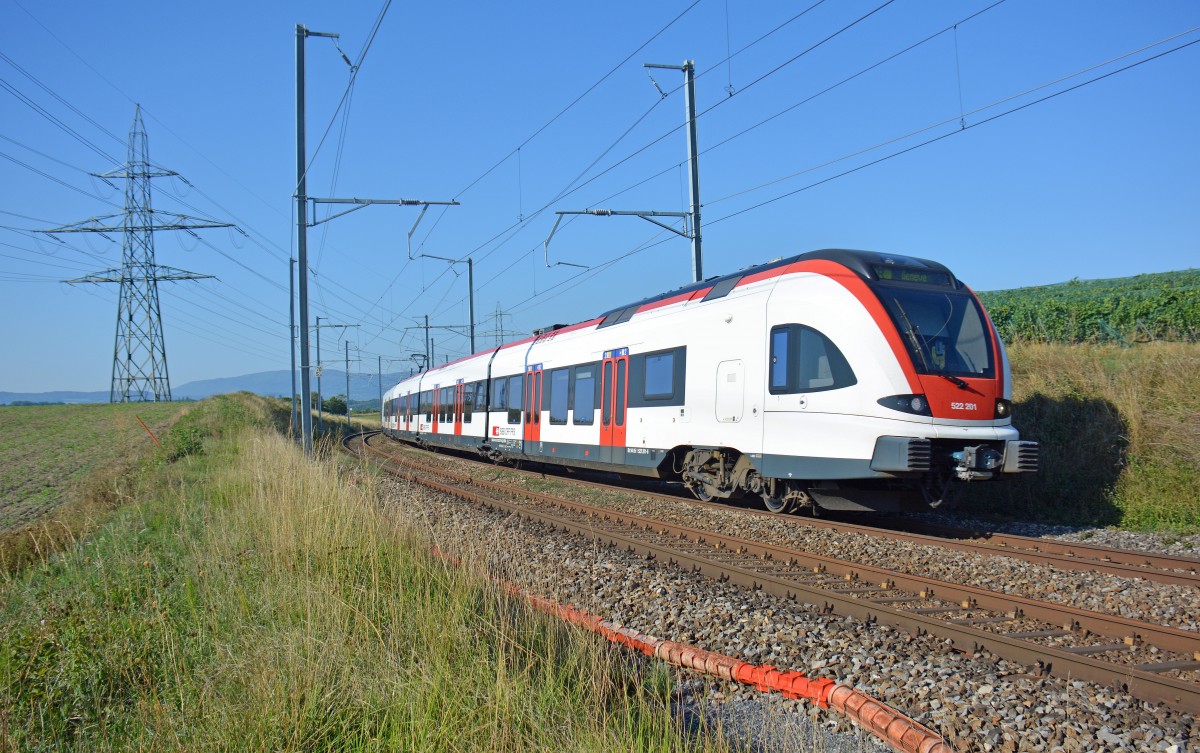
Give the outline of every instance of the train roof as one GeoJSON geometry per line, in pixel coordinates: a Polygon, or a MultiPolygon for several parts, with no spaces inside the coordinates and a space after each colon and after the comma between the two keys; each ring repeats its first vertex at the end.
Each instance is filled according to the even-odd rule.
{"type": "Polygon", "coordinates": [[[802,261],[825,260],[841,264],[865,279],[875,281],[880,278],[875,268],[884,265],[893,265],[904,268],[925,270],[945,273],[955,288],[962,287],[947,267],[937,262],[921,258],[859,250],[839,249],[824,249],[775,260],[762,264],[744,268],[736,272],[708,279],[609,310],[601,317],[606,320],[630,309],[636,310],[646,305],[708,288],[728,292],[744,277],[761,273],[802,261]]]}
{"type": "MultiPolygon", "coordinates": [[[[683,299],[698,291],[711,289],[704,299],[724,296],[745,277],[764,273],[802,261],[825,260],[840,264],[867,280],[876,281],[880,279],[878,271],[882,266],[911,270],[921,270],[945,275],[946,283],[957,289],[963,286],[945,265],[927,259],[868,251],[844,249],[823,249],[784,258],[745,268],[726,275],[714,277],[611,309],[600,316],[569,325],[557,325],[545,328],[528,337],[501,345],[500,350],[529,343],[554,332],[572,331],[594,325],[599,328],[624,323],[642,308],[670,299],[683,299]]],[[[490,348],[459,358],[446,364],[431,367],[424,373],[428,374],[481,355],[493,352],[498,348],[490,348]]]]}

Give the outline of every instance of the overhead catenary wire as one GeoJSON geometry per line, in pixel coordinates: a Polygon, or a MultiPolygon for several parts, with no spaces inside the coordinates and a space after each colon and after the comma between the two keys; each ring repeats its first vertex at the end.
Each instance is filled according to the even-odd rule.
{"type": "MultiPolygon", "coordinates": [[[[350,65],[351,71],[350,77],[331,118],[306,165],[301,179],[307,177],[331,130],[342,108],[346,103],[355,83],[357,76],[374,41],[386,14],[393,0],[386,0],[369,34],[366,42],[358,57],[354,63],[346,62],[350,65]]],[[[299,179],[293,189],[293,193],[298,189],[299,179]]],[[[344,59],[346,55],[338,48],[344,59]]]]}
{"type": "MultiPolygon", "coordinates": [[[[553,199],[540,208],[527,219],[531,220],[554,204],[586,186],[680,130],[685,125],[681,123],[644,146],[593,176],[583,183],[571,189],[571,185],[603,158],[603,154],[569,184],[553,199]]],[[[755,79],[740,91],[743,91],[771,76],[859,24],[890,5],[893,0],[889,0],[857,18],[788,60],[755,79]]],[[[723,64],[755,46],[818,7],[825,1],[819,1],[807,7],[749,43],[698,75],[697,78],[720,68],[723,64]]],[[[881,65],[942,34],[951,27],[946,28],[875,64],[811,97],[808,101],[850,81],[868,71],[881,65]]],[[[679,162],[670,167],[606,198],[601,200],[601,203],[606,202],[671,170],[675,169],[679,162]]],[[[966,17],[957,23],[964,23],[1003,3],[1006,0],[999,0],[991,5],[966,17]]],[[[489,244],[501,236],[523,225],[519,223],[515,223],[475,249],[472,253],[489,244]]],[[[480,289],[513,267],[516,260],[500,273],[487,280],[480,289]]],[[[646,112],[622,136],[626,135],[650,113],[646,112]]],[[[697,119],[715,109],[714,105],[697,114],[697,119]]],[[[682,83],[667,92],[667,96],[682,89],[682,83]]],[[[502,243],[483,256],[481,260],[498,250],[504,244],[502,243]]],[[[518,260],[526,257],[529,251],[517,257],[518,260]]],[[[607,154],[621,139],[603,153],[607,154]]],[[[711,151],[710,147],[702,151],[701,154],[711,151]]],[[[745,130],[749,133],[755,126],[745,130]]],[[[512,235],[506,240],[511,240],[512,235]]],[[[721,100],[719,104],[727,100],[721,100]]],[[[567,221],[573,221],[574,217],[567,221]]],[[[731,139],[727,139],[723,144],[731,139]]]]}
{"type": "MultiPolygon", "coordinates": [[[[875,150],[986,111],[1127,58],[1200,30],[1198,26],[1179,33],[1023,91],[1000,99],[962,114],[937,122],[842,156],[805,169],[707,202],[715,204],[761,189],[875,150]]],[[[1172,53],[1179,51],[1197,43],[1198,39],[1128,65],[971,124],[961,125],[959,130],[950,132],[819,182],[805,187],[804,190],[922,147],[969,129],[1025,109],[1172,53]]],[[[790,192],[765,203],[770,203],[794,194],[790,192]]],[[[737,213],[740,214],[766,204],[759,204],[737,213]]]]}
{"type": "MultiPolygon", "coordinates": [[[[337,287],[345,291],[343,300],[350,299],[357,306],[372,315],[372,329],[377,325],[373,322],[377,318],[382,320],[389,316],[392,311],[379,311],[380,303],[385,300],[389,290],[394,288],[398,280],[403,280],[407,279],[411,281],[413,278],[407,276],[402,268],[401,273],[398,273],[382,294],[377,299],[374,295],[366,296],[362,295],[362,289],[352,285],[346,286],[336,281],[333,276],[325,276],[323,289],[337,287]]],[[[520,240],[520,236],[504,235],[503,238],[497,237],[493,239],[501,242],[501,245],[494,247],[488,246],[489,254],[497,254],[501,251],[505,251],[504,256],[500,260],[502,264],[510,254],[517,254],[516,259],[513,264],[508,264],[500,274],[484,283],[486,285],[502,275],[513,267],[516,263],[527,258],[530,251],[514,251],[512,247],[520,240]]],[[[441,303],[447,300],[444,287],[440,292],[437,288],[441,287],[443,278],[439,275],[429,286],[429,291],[421,300],[424,302],[431,300],[441,292],[442,296],[441,303]]],[[[555,294],[548,291],[543,291],[533,298],[534,300],[543,301],[551,299],[555,294]]],[[[711,151],[726,142],[721,142],[705,149],[701,154],[711,151]]],[[[733,195],[720,198],[707,203],[715,203],[727,200],[732,199],[733,195]]],[[[387,329],[380,329],[375,337],[384,337],[388,331],[387,329]]],[[[765,185],[746,190],[761,190],[765,185]]],[[[330,303],[338,305],[336,300],[331,296],[330,303]]],[[[679,163],[675,163],[668,170],[677,168],[679,163]]],[[[745,72],[741,70],[741,66],[739,66],[739,75],[745,75],[745,72]]],[[[363,336],[369,336],[372,332],[364,331],[363,336]]],[[[639,185],[650,179],[648,178],[634,185],[639,185]]],[[[268,237],[264,235],[261,239],[269,241],[268,237]]],[[[250,265],[261,269],[261,266],[257,264],[250,265]]],[[[523,311],[529,310],[529,306],[521,309],[523,311]]],[[[430,228],[430,233],[437,225],[435,221],[434,228],[430,228]]],[[[281,289],[283,286],[276,285],[276,288],[281,289]]],[[[729,49],[728,38],[726,48],[729,49]]],[[[343,125],[346,119],[343,115],[343,125]]],[[[450,293],[455,292],[451,287],[450,293]]],[[[426,240],[430,236],[426,233],[426,240]]],[[[878,145],[872,148],[881,148],[878,145]]],[[[727,56],[727,60],[723,62],[728,62],[729,56],[727,56]]],[[[286,256],[285,251],[281,255],[286,256]]],[[[494,255],[492,261],[496,261],[494,255]]],[[[724,67],[728,70],[728,65],[724,67]]],[[[282,274],[278,275],[281,279],[282,274]]],[[[344,274],[341,278],[345,279],[344,274]]],[[[723,220],[728,218],[720,218],[723,220]]]]}
{"type": "MultiPolygon", "coordinates": [[[[577,186],[574,185],[608,154],[614,148],[662,102],[661,98],[644,113],[632,124],[606,149],[583,170],[552,198],[530,215],[504,229],[467,253],[463,255],[463,258],[472,256],[488,246],[498,241],[498,243],[480,257],[479,261],[485,260],[500,249],[515,236],[515,232],[527,226],[531,222],[538,217],[547,209],[555,203],[572,194],[584,186],[590,183],[613,168],[636,155],[645,149],[640,150],[624,160],[615,164],[606,170],[581,184],[577,186]],[[499,240],[507,235],[504,240],[499,240]]],[[[805,15],[809,12],[822,4],[825,0],[818,0],[818,2],[814,3],[775,27],[771,30],[741,48],[736,52],[729,56],[731,58],[744,52],[805,15]]],[[[788,62],[776,67],[772,72],[760,77],[751,84],[757,83],[763,79],[811,51],[825,42],[851,28],[893,2],[895,0],[889,0],[879,7],[847,25],[840,30],[816,45],[812,48],[794,57],[788,62]]],[[[619,64],[612,69],[605,77],[609,76],[632,58],[638,51],[664,31],[679,18],[682,18],[683,13],[669,24],[658,32],[657,34],[628,56],[619,64]]],[[[501,164],[519,150],[523,146],[527,144],[533,137],[529,138],[509,154],[472,183],[468,188],[472,186],[501,164]]],[[[679,126],[653,142],[645,148],[649,147],[678,130],[679,126]]],[[[415,302],[414,299],[405,309],[406,312],[415,302]]],[[[601,82],[598,82],[587,91],[590,91],[601,82]]],[[[523,258],[528,254],[522,254],[517,258],[523,258]]],[[[682,87],[677,87],[671,91],[677,91],[682,87]]],[[[402,315],[393,318],[393,322],[402,315]]],[[[465,190],[455,196],[460,196],[465,190]]],[[[387,290],[386,288],[383,295],[386,295],[387,290]]],[[[546,127],[545,125],[539,132],[546,127]]],[[[425,237],[428,238],[428,232],[425,237]]],[[[445,211],[443,208],[443,215],[445,211]]]]}
{"type": "Polygon", "coordinates": [[[531,142],[584,99],[647,46],[668,30],[698,5],[701,0],[695,0],[682,11],[613,67],[524,140],[455,195],[456,200],[480,182],[531,142]]]}
{"type": "MultiPolygon", "coordinates": [[[[799,193],[924,147],[1012,114],[1168,55],[1200,43],[1200,38],[1180,45],[1032,101],[922,142],[773,198],[709,221],[707,225],[717,224],[799,193]]],[[[1003,99],[984,108],[979,108],[968,115],[993,107],[1112,63],[1197,31],[1200,27],[1196,27],[1066,76],[1003,99]]],[[[667,238],[649,245],[641,245],[619,256],[579,273],[551,288],[532,295],[520,302],[517,306],[536,300],[564,283],[574,280],[579,284],[597,273],[650,248],[674,239],[667,238]]],[[[527,306],[522,309],[515,309],[514,313],[528,312],[532,307],[527,306]]],[[[856,155],[881,146],[877,145],[867,150],[860,150],[856,155]]],[[[900,139],[892,139],[882,145],[893,143],[900,139]]],[[[914,133],[927,131],[928,127],[914,133]]],[[[712,204],[720,200],[706,202],[712,204]]],[[[959,119],[955,117],[948,122],[959,119]]]]}

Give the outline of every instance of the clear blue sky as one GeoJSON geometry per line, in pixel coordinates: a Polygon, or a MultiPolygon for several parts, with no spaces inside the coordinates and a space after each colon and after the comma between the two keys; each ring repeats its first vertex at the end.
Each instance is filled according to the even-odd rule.
{"type": "MultiPolygon", "coordinates": [[[[461,201],[461,207],[429,210],[413,239],[425,254],[476,260],[476,309],[481,343],[491,342],[498,305],[513,336],[553,322],[572,322],[691,281],[689,242],[636,218],[580,217],[558,229],[550,258],[593,267],[544,266],[542,244],[557,211],[597,208],[681,211],[687,206],[685,134],[681,72],[653,72],[668,97],[662,101],[641,64],[696,62],[705,272],[712,275],[825,246],[870,249],[938,259],[978,291],[1197,267],[1200,249],[1200,43],[985,123],[987,119],[1200,38],[1200,2],[1008,0],[894,0],[842,0],[813,4],[727,0],[614,2],[391,3],[360,70],[347,106],[334,118],[350,72],[329,39],[308,40],[309,195],[461,201]],[[946,32],[824,94],[815,94],[947,28],[946,32]],[[840,177],[835,176],[939,136],[947,137],[840,177]],[[535,137],[529,138],[595,83],[596,87],[535,137]]],[[[220,277],[218,281],[161,284],[160,294],[172,383],[288,367],[288,259],[295,246],[292,199],[295,177],[295,24],[341,34],[340,47],[356,60],[385,2],[45,3],[9,0],[0,5],[5,60],[0,59],[0,297],[6,333],[0,390],[108,389],[118,287],[57,282],[120,264],[120,237],[70,236],[70,250],[26,232],[119,211],[123,195],[88,175],[122,163],[135,101],[144,107],[152,160],[188,178],[155,180],[154,208],[235,222],[250,236],[206,230],[201,241],[175,232],[156,235],[158,263],[220,277]]],[[[313,315],[363,325],[348,335],[361,370],[408,368],[408,354],[424,349],[413,321],[428,313],[435,325],[467,323],[467,282],[438,260],[407,261],[405,239],[416,208],[370,207],[310,230],[313,315]]],[[[435,331],[438,359],[467,351],[464,335],[435,331]]],[[[321,346],[329,368],[343,363],[337,332],[325,330],[321,346]]]]}

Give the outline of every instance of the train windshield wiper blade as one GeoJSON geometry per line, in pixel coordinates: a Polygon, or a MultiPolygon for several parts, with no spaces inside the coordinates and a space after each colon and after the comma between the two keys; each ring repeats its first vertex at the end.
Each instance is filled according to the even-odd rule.
{"type": "Polygon", "coordinates": [[[943,378],[951,382],[961,389],[972,391],[968,383],[958,377],[948,374],[940,372],[934,372],[936,376],[943,378]]]}
{"type": "Polygon", "coordinates": [[[891,298],[904,321],[906,328],[905,332],[916,354],[921,357],[922,365],[926,370],[930,367],[925,356],[924,349],[919,341],[915,327],[911,322],[898,298],[891,298]]]}

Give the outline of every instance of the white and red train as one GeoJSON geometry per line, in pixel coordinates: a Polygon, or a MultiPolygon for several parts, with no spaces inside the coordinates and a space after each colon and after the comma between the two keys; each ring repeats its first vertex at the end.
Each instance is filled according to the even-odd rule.
{"type": "Polygon", "coordinates": [[[621,307],[586,322],[550,328],[526,339],[472,355],[407,378],[386,392],[381,414],[385,433],[400,439],[435,446],[477,451],[495,459],[527,460],[683,481],[701,500],[757,494],[772,512],[812,505],[832,509],[892,509],[911,497],[936,506],[956,483],[1037,470],[1038,443],[1021,440],[1011,421],[1011,375],[1004,347],[977,297],[943,265],[920,259],[861,251],[823,250],[771,262],[621,307]]]}

